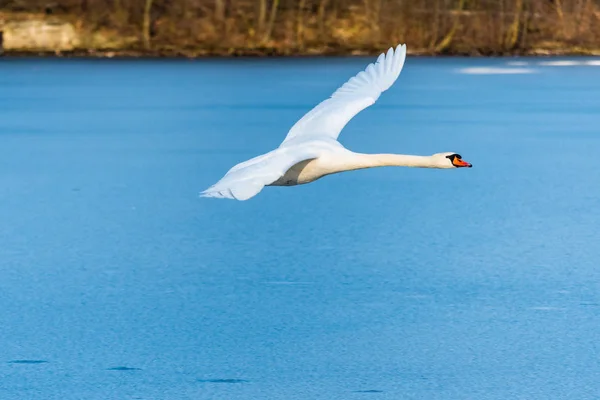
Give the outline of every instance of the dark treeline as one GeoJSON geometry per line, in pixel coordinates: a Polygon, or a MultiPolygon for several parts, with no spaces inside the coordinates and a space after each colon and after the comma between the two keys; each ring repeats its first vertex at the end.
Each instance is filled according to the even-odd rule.
{"type": "Polygon", "coordinates": [[[194,55],[201,54],[255,53],[260,54],[301,54],[375,52],[396,43],[406,42],[412,51],[434,54],[479,54],[576,53],[596,52],[600,47],[600,0],[0,0],[0,9],[5,12],[38,13],[61,17],[73,21],[83,37],[101,31],[114,37],[131,38],[123,43],[123,49],[194,55]]]}

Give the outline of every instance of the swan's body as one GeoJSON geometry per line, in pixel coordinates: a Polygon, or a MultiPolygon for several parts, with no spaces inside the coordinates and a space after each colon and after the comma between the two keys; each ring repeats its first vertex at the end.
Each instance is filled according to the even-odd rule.
{"type": "Polygon", "coordinates": [[[424,156],[392,154],[363,154],[352,152],[341,145],[337,139],[344,126],[358,113],[375,102],[383,91],[389,89],[398,77],[403,67],[406,55],[406,45],[399,45],[396,49],[390,48],[386,54],[381,54],[375,63],[370,65],[335,91],[330,98],[322,102],[305,115],[293,126],[280,146],[274,150],[236,165],[229,170],[223,178],[202,193],[203,197],[225,198],[241,200],[246,200],[256,195],[266,186],[290,186],[309,183],[327,175],[345,171],[384,166],[397,166],[446,169],[461,167],[471,167],[469,163],[462,161],[460,155],[450,152],[424,156]]]}

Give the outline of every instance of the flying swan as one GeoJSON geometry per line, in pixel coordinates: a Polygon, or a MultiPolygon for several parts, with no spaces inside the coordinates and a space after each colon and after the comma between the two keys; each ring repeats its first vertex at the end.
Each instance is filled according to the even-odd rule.
{"type": "Polygon", "coordinates": [[[453,152],[439,153],[429,156],[390,154],[364,154],[352,152],[341,145],[337,139],[344,126],[358,113],[374,103],[384,91],[390,88],[397,79],[403,67],[406,56],[406,45],[398,45],[379,56],[376,62],[369,65],[335,91],[330,97],[319,104],[306,114],[291,128],[283,142],[277,149],[238,164],[231,168],[222,179],[201,193],[201,197],[225,198],[240,200],[246,200],[255,196],[266,186],[291,186],[309,183],[330,174],[373,167],[396,166],[447,169],[465,167],[472,167],[458,154],[453,152]]]}

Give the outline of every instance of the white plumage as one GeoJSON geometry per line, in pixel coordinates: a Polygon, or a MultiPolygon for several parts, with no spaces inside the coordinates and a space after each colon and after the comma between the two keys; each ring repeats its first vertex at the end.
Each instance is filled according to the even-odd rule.
{"type": "Polygon", "coordinates": [[[368,65],[365,70],[360,72],[345,83],[328,98],[315,107],[294,124],[281,144],[277,149],[238,164],[231,168],[222,179],[201,193],[203,197],[225,198],[241,200],[246,200],[256,195],[266,186],[287,186],[308,183],[328,174],[355,169],[389,165],[441,168],[450,168],[469,165],[456,165],[452,159],[455,153],[445,153],[427,157],[395,155],[370,155],[354,153],[344,148],[336,139],[344,127],[355,115],[375,102],[383,92],[390,88],[399,76],[406,58],[406,45],[398,45],[395,50],[391,48],[379,56],[376,62],[368,65]]]}

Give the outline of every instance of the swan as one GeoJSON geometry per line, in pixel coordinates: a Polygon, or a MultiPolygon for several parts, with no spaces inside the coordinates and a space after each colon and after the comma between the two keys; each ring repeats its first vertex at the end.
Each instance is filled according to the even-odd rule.
{"type": "Polygon", "coordinates": [[[381,93],[389,89],[397,79],[403,67],[406,56],[406,45],[402,44],[383,53],[372,63],[337,89],[330,97],[316,106],[294,124],[278,148],[267,153],[235,165],[216,183],[200,193],[200,197],[225,198],[243,201],[254,197],[266,186],[291,186],[309,183],[330,174],[373,167],[392,166],[449,169],[473,166],[469,163],[463,160],[460,154],[452,152],[439,153],[428,156],[393,154],[364,154],[353,152],[345,148],[337,139],[344,126],[358,113],[376,102],[381,93]]]}

